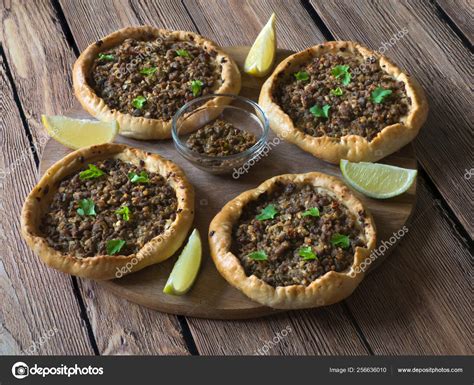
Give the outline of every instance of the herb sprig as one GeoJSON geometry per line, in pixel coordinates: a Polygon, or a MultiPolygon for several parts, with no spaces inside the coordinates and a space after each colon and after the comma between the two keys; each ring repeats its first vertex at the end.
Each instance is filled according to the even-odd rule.
{"type": "Polygon", "coordinates": [[[349,71],[349,65],[336,65],[336,66],[332,68],[331,73],[335,78],[340,80],[343,85],[346,86],[350,83],[352,76],[349,71]]]}
{"type": "Polygon", "coordinates": [[[309,110],[314,116],[321,118],[326,118],[326,120],[329,116],[329,111],[331,107],[330,105],[326,104],[321,107],[317,105],[312,106],[309,110]]]}
{"type": "Polygon", "coordinates": [[[77,209],[77,213],[82,216],[96,216],[95,208],[95,204],[93,200],[91,199],[82,199],[79,203],[79,208],[77,209]]]}
{"type": "Polygon", "coordinates": [[[113,240],[108,240],[106,244],[107,254],[110,255],[114,255],[118,253],[123,247],[126,243],[124,240],[118,239],[111,239],[113,240]]]}
{"type": "Polygon", "coordinates": [[[277,209],[276,209],[275,205],[271,204],[270,204],[264,208],[259,215],[256,216],[256,219],[260,221],[271,219],[275,219],[274,218],[278,213],[277,209]]]}
{"type": "Polygon", "coordinates": [[[85,170],[79,173],[79,178],[82,180],[86,180],[95,179],[105,174],[103,171],[93,164],[89,164],[88,166],[88,170],[85,170]]]}
{"type": "Polygon", "coordinates": [[[248,257],[251,259],[259,261],[268,260],[268,257],[264,250],[258,250],[260,251],[256,251],[249,254],[248,257]]]}

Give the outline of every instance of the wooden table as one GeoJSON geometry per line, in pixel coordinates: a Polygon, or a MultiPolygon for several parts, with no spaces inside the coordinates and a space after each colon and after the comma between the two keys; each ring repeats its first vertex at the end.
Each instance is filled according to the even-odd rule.
{"type": "Polygon", "coordinates": [[[36,354],[126,354],[189,355],[253,354],[285,329],[290,332],[267,352],[273,355],[325,355],[472,354],[472,255],[469,248],[473,232],[472,117],[469,63],[474,35],[469,15],[473,4],[469,0],[398,1],[247,0],[119,1],[66,0],[5,1],[1,3],[0,56],[0,108],[1,114],[0,189],[0,354],[31,353],[36,342],[36,354]],[[342,303],[321,309],[292,312],[250,321],[216,321],[173,316],[149,310],[116,297],[92,281],[70,277],[47,268],[28,249],[20,236],[19,215],[24,198],[36,182],[38,160],[46,140],[40,121],[40,114],[61,114],[72,106],[74,99],[71,89],[71,69],[76,57],[88,44],[121,27],[145,24],[166,28],[196,31],[224,45],[250,45],[273,11],[277,13],[278,47],[299,50],[326,40],[357,40],[376,50],[385,43],[387,54],[419,80],[427,92],[431,108],[428,120],[415,143],[420,170],[418,203],[408,233],[383,265],[366,279],[353,295],[342,303]],[[408,32],[398,39],[390,39],[405,28],[408,32]]]}

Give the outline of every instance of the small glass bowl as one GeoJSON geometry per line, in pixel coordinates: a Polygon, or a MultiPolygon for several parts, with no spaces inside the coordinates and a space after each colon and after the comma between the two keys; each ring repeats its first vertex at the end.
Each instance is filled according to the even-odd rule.
{"type": "Polygon", "coordinates": [[[200,97],[192,100],[179,109],[173,118],[172,125],[172,137],[178,153],[198,168],[213,174],[225,174],[239,168],[257,154],[266,145],[269,129],[268,119],[259,105],[250,99],[236,95],[218,94],[213,94],[200,97]],[[257,142],[250,148],[240,153],[227,156],[213,156],[202,154],[188,147],[186,142],[191,133],[216,119],[220,119],[230,123],[237,128],[251,133],[257,138],[257,142]],[[222,98],[225,105],[215,105],[222,98]]]}

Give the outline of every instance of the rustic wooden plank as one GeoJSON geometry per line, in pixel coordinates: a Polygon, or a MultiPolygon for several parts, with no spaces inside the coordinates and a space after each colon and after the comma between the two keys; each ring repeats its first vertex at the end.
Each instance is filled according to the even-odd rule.
{"type": "Polygon", "coordinates": [[[418,156],[422,164],[453,211],[472,237],[474,233],[474,225],[465,204],[472,199],[471,182],[463,176],[473,165],[466,163],[466,156],[471,150],[472,134],[471,122],[473,118],[471,103],[471,93],[466,74],[471,59],[468,51],[450,28],[437,17],[435,7],[431,2],[413,1],[348,1],[332,2],[310,1],[337,40],[356,40],[376,50],[392,38],[395,33],[407,28],[409,33],[390,46],[386,44],[386,54],[421,82],[429,97],[430,113],[427,122],[415,142],[418,156]]]}
{"type": "Polygon", "coordinates": [[[468,40],[472,44],[474,40],[474,26],[472,21],[474,17],[474,3],[469,0],[437,0],[437,2],[440,7],[448,16],[455,24],[468,40]]]}
{"type": "MultiPolygon", "coordinates": [[[[75,57],[72,48],[68,45],[55,9],[48,0],[33,2],[22,1],[4,4],[2,15],[2,31],[0,37],[8,58],[12,60],[12,74],[30,129],[34,132],[35,144],[40,145],[41,130],[38,116],[42,113],[59,113],[69,109],[74,99],[71,89],[70,73],[75,57]]],[[[157,313],[152,313],[136,306],[127,306],[123,301],[95,286],[92,282],[82,281],[80,286],[88,314],[94,318],[90,320],[100,353],[113,354],[117,353],[166,354],[187,354],[187,347],[181,334],[178,319],[157,313]],[[154,323],[149,322],[152,315],[154,323]]],[[[60,340],[57,344],[61,350],[68,345],[60,340]]],[[[113,13],[106,13],[109,21],[114,17],[113,13]]],[[[81,18],[78,13],[79,20],[93,20],[93,18],[81,18]]],[[[103,26],[111,23],[104,20],[103,26]]],[[[21,250],[14,254],[22,255],[21,250]]],[[[28,282],[32,285],[36,282],[28,282]]]]}
{"type": "Polygon", "coordinates": [[[434,199],[425,183],[419,185],[419,199],[412,223],[408,225],[408,231],[393,254],[375,271],[368,276],[366,281],[347,302],[367,340],[376,355],[472,355],[472,275],[471,257],[466,240],[461,237],[444,211],[438,200],[434,199]]]}
{"type": "Polygon", "coordinates": [[[184,341],[180,324],[176,316],[157,312],[129,302],[114,295],[93,281],[81,279],[79,286],[85,302],[88,314],[96,339],[99,352],[104,355],[189,355],[190,353],[184,341]]]}
{"type": "Polygon", "coordinates": [[[181,2],[170,0],[160,1],[160,3],[144,1],[135,1],[131,2],[127,0],[111,1],[101,1],[92,2],[85,0],[59,0],[65,16],[79,50],[84,50],[89,44],[118,29],[126,27],[147,24],[162,28],[195,31],[192,21],[181,2]]]}
{"type": "Polygon", "coordinates": [[[1,146],[0,157],[0,334],[0,355],[29,354],[94,354],[86,328],[80,317],[80,309],[72,289],[70,277],[49,269],[27,248],[20,235],[20,215],[23,199],[35,184],[36,178],[36,169],[28,139],[25,133],[19,111],[14,101],[12,88],[6,73],[6,65],[1,55],[0,58],[0,141],[1,146]],[[40,344],[42,337],[45,342],[40,344]]]}
{"type": "Polygon", "coordinates": [[[3,45],[7,59],[9,63],[21,103],[30,129],[32,133],[34,144],[40,152],[39,139],[43,131],[41,124],[41,114],[50,114],[59,113],[71,107],[74,98],[71,89],[70,69],[75,59],[72,50],[68,45],[54,11],[48,0],[32,1],[0,1],[1,16],[0,39],[3,45]]]}
{"type": "Polygon", "coordinates": [[[301,50],[311,45],[317,44],[325,40],[323,35],[302,5],[298,2],[290,0],[260,0],[256,1],[250,0],[227,0],[221,1],[195,0],[184,0],[185,5],[192,16],[201,34],[211,38],[221,45],[252,45],[256,37],[273,12],[276,12],[276,21],[277,39],[279,48],[295,50],[301,50]]]}

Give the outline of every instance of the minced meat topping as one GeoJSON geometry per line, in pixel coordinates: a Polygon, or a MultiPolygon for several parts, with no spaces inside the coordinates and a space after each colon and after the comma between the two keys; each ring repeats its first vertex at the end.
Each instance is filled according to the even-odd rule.
{"type": "Polygon", "coordinates": [[[66,178],[61,182],[53,198],[47,213],[42,219],[41,230],[45,235],[49,245],[60,252],[78,257],[88,257],[98,255],[109,255],[113,254],[128,255],[135,253],[146,243],[164,231],[175,220],[177,208],[177,198],[174,190],[160,174],[146,171],[143,166],[136,166],[117,159],[109,159],[96,162],[87,169],[66,178]]]}
{"type": "Polygon", "coordinates": [[[327,191],[308,185],[298,185],[291,183],[286,185],[278,184],[273,192],[263,194],[256,200],[249,203],[245,206],[238,222],[233,229],[232,251],[240,260],[247,275],[254,275],[273,286],[284,286],[297,284],[308,285],[317,278],[330,271],[342,272],[352,265],[356,246],[365,247],[366,245],[362,224],[365,220],[365,212],[358,213],[358,218],[343,204],[331,196],[327,191]]]}
{"type": "Polygon", "coordinates": [[[189,136],[185,144],[192,150],[208,156],[226,156],[240,153],[252,147],[256,142],[256,137],[250,132],[237,128],[230,123],[220,119],[217,119],[201,128],[189,136]]]}
{"type": "Polygon", "coordinates": [[[379,60],[374,57],[367,59],[361,56],[351,56],[327,53],[319,57],[315,57],[308,63],[295,72],[279,79],[274,94],[276,101],[290,117],[298,128],[308,134],[317,137],[323,136],[338,137],[349,135],[358,135],[366,138],[370,141],[385,127],[400,122],[403,117],[407,115],[411,101],[407,96],[404,83],[394,79],[381,68],[379,60]]]}
{"type": "Polygon", "coordinates": [[[167,38],[159,38],[152,40],[144,41],[132,39],[127,39],[120,45],[100,53],[93,63],[91,78],[92,87],[110,108],[133,116],[166,120],[171,119],[178,109],[193,98],[211,93],[220,86],[221,66],[215,60],[217,53],[213,51],[208,52],[201,47],[191,42],[177,41],[167,38]]]}

